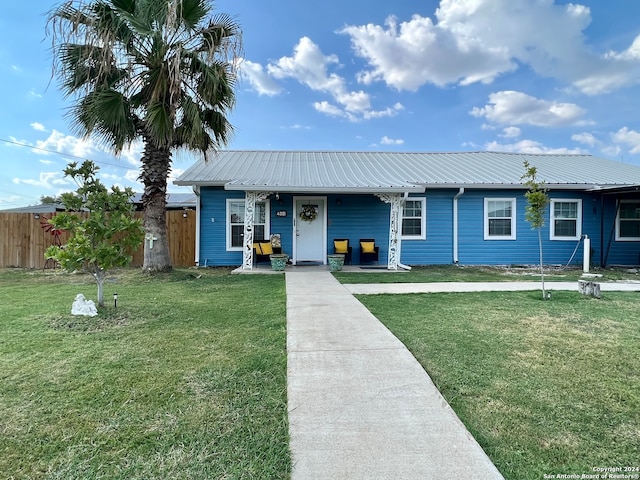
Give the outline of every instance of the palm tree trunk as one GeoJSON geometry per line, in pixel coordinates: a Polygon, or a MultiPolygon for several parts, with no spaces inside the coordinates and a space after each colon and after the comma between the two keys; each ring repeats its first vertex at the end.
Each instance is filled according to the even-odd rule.
{"type": "Polygon", "coordinates": [[[169,147],[157,147],[150,138],[145,136],[145,145],[142,160],[142,171],[140,178],[144,185],[144,193],[142,197],[142,201],[144,208],[144,227],[145,231],[143,272],[150,273],[169,271],[172,269],[171,260],[169,253],[168,239],[166,221],[166,195],[167,179],[170,172],[171,154],[169,147]]]}

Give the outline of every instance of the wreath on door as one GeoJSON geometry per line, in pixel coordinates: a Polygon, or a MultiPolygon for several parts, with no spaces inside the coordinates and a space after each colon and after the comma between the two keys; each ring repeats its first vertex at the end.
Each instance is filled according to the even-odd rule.
{"type": "Polygon", "coordinates": [[[304,221],[311,222],[317,218],[318,212],[318,207],[315,205],[303,205],[301,211],[299,215],[300,219],[304,221]]]}

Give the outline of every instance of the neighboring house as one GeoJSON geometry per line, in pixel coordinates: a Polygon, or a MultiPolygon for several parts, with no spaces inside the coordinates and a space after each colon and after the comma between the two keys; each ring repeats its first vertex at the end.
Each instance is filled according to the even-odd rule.
{"type": "Polygon", "coordinates": [[[591,243],[591,263],[595,265],[640,265],[640,167],[586,155],[541,155],[486,152],[452,153],[334,152],[291,151],[220,151],[212,159],[194,164],[175,181],[176,185],[191,186],[200,200],[197,204],[196,264],[253,268],[253,243],[279,233],[283,252],[289,254],[294,265],[309,262],[326,263],[326,255],[333,252],[333,239],[348,239],[353,249],[353,264],[359,263],[359,239],[374,238],[379,248],[379,263],[391,269],[413,265],[442,264],[529,265],[538,263],[538,236],[525,219],[526,191],[521,178],[525,172],[524,161],[537,168],[539,181],[544,182],[551,200],[542,234],[544,242],[544,262],[548,265],[583,264],[583,238],[588,237],[591,243]],[[300,215],[311,211],[312,221],[303,221],[300,215]]]}
{"type": "Polygon", "coordinates": [[[42,214],[43,215],[49,215],[58,212],[64,211],[65,207],[61,204],[57,203],[50,204],[41,204],[24,207],[13,208],[11,209],[0,210],[0,212],[5,213],[30,213],[38,216],[42,214]]]}
{"type": "MultiPolygon", "coordinates": [[[[195,194],[191,193],[166,193],[166,210],[194,210],[196,206],[197,198],[195,194]]],[[[136,210],[140,211],[144,209],[142,201],[142,193],[135,193],[131,200],[136,206],[136,210]]]]}

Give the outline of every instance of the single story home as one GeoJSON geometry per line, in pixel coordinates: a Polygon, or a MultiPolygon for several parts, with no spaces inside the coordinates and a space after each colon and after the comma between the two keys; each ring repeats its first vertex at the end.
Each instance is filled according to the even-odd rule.
{"type": "Polygon", "coordinates": [[[294,265],[312,262],[326,264],[328,254],[334,253],[334,240],[348,240],[353,264],[371,261],[391,269],[434,264],[497,265],[536,265],[539,261],[538,234],[525,219],[524,161],[537,169],[538,181],[543,182],[551,200],[542,234],[545,265],[582,264],[585,253],[593,265],[640,265],[640,167],[587,155],[546,154],[542,155],[492,152],[430,153],[311,151],[221,151],[208,161],[200,161],[189,167],[174,183],[178,185],[191,186],[197,196],[196,264],[202,266],[240,266],[244,269],[253,269],[255,258],[254,242],[276,236],[294,265]],[[371,244],[360,244],[361,239],[374,240],[375,253],[371,244]],[[371,255],[359,255],[366,249],[371,255]]]}

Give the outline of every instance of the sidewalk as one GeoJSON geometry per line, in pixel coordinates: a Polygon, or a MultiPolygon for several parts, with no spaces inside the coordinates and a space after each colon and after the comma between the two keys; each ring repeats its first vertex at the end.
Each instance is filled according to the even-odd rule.
{"type": "Polygon", "coordinates": [[[490,480],[503,478],[440,394],[425,371],[400,341],[388,330],[342,285],[328,271],[286,272],[287,308],[288,399],[290,431],[290,444],[293,460],[292,480],[332,479],[403,479],[475,479],[490,480]]]}
{"type": "MultiPolygon", "coordinates": [[[[466,283],[446,282],[418,283],[359,284],[344,284],[345,288],[352,294],[412,293],[463,292],[498,291],[530,291],[541,290],[541,284],[538,280],[534,282],[470,282],[466,283]]],[[[640,291],[640,282],[598,282],[602,292],[611,291],[640,291]]],[[[545,287],[546,291],[578,291],[578,282],[555,282],[545,281],[545,287]]]]}

